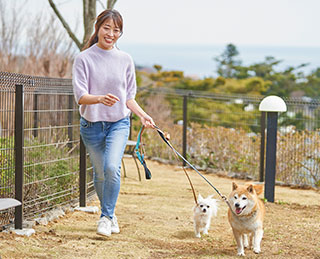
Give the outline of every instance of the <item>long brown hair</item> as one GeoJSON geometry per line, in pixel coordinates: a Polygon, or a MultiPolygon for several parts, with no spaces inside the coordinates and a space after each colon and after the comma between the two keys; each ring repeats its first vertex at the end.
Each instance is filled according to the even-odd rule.
{"type": "Polygon", "coordinates": [[[117,11],[113,9],[107,9],[100,13],[96,19],[95,26],[95,30],[93,34],[85,45],[82,49],[83,50],[84,50],[90,47],[96,43],[98,42],[98,32],[100,28],[104,23],[107,19],[112,19],[115,25],[120,29],[122,35],[123,27],[123,20],[121,14],[117,11]]]}

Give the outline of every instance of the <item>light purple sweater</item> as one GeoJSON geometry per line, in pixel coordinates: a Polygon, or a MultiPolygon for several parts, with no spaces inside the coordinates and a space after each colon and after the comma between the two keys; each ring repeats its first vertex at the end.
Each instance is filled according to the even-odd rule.
{"type": "Polygon", "coordinates": [[[79,53],[75,59],[73,66],[73,89],[76,102],[79,103],[80,98],[85,94],[100,95],[105,95],[110,93],[118,97],[121,100],[110,107],[102,104],[80,105],[79,111],[81,116],[91,122],[103,121],[114,122],[124,118],[130,114],[130,110],[126,107],[126,101],[135,98],[136,90],[135,68],[131,56],[126,53],[115,48],[111,50],[103,50],[95,44],[89,48],[79,53]]]}

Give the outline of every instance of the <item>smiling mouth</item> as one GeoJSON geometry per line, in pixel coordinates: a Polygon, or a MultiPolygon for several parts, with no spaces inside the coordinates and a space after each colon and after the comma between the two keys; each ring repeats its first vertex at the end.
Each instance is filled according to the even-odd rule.
{"type": "Polygon", "coordinates": [[[113,40],[108,38],[104,38],[107,43],[112,43],[113,41],[113,40]]]}
{"type": "Polygon", "coordinates": [[[247,207],[245,206],[242,208],[236,208],[236,214],[238,214],[238,215],[242,213],[242,211],[247,207]]]}

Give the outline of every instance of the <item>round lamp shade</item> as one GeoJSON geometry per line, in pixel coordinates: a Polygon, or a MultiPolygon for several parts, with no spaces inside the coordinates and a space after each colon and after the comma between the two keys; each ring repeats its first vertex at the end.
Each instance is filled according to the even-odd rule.
{"type": "Polygon", "coordinates": [[[283,112],[287,111],[287,107],[286,104],[283,99],[277,96],[271,95],[272,96],[265,97],[260,103],[259,107],[259,111],[270,112],[283,112]]]}

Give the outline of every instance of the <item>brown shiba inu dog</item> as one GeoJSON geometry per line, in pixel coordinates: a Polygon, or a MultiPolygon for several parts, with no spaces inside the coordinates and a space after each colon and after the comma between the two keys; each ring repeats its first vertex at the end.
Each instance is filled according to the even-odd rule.
{"type": "Polygon", "coordinates": [[[258,197],[259,194],[262,193],[262,185],[254,185],[249,183],[243,186],[239,186],[233,182],[232,185],[232,191],[228,199],[230,206],[228,213],[229,222],[232,228],[233,232],[237,245],[238,256],[244,256],[244,247],[248,247],[249,245],[247,234],[252,234],[253,251],[256,253],[260,253],[260,245],[263,235],[263,222],[265,211],[265,207],[263,202],[258,197]]]}

